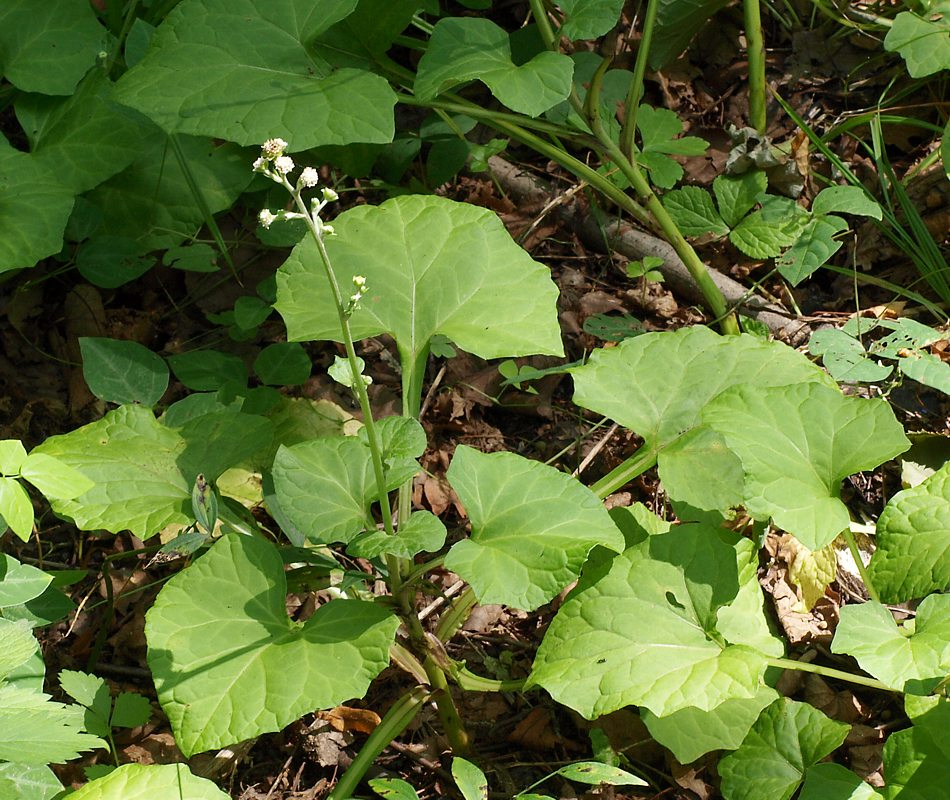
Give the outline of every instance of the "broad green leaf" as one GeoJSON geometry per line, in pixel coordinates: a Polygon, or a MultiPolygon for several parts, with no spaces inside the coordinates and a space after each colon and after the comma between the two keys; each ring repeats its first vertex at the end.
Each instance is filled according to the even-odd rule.
{"type": "Polygon", "coordinates": [[[618,552],[624,548],[623,537],[598,499],[588,488],[565,473],[513,453],[485,454],[465,446],[458,446],[446,476],[465,507],[472,526],[472,537],[456,542],[446,557],[444,565],[469,583],[481,604],[503,604],[526,610],[533,610],[553,599],[561,590],[577,577],[591,549],[597,544],[618,552]]]}
{"type": "MultiPolygon", "coordinates": [[[[397,341],[404,370],[412,369],[434,334],[442,333],[463,349],[486,359],[531,354],[563,355],[556,309],[557,290],[547,269],[536,262],[512,240],[496,215],[487,210],[433,196],[414,195],[394,198],[377,207],[365,206],[349,210],[334,219],[336,234],[326,244],[340,284],[348,285],[353,275],[365,275],[369,291],[349,322],[356,340],[389,332],[397,341]]],[[[341,340],[331,293],[315,245],[307,238],[277,272],[277,308],[285,320],[290,340],[341,340]]]]}
{"type": "Polygon", "coordinates": [[[558,0],[557,4],[564,13],[565,20],[560,30],[560,34],[573,41],[585,39],[593,39],[601,36],[611,30],[617,22],[623,6],[623,0],[558,0]]]}
{"type": "Polygon", "coordinates": [[[4,680],[28,661],[38,649],[38,643],[31,630],[26,624],[14,622],[4,618],[0,617],[0,681],[4,680]]]}
{"type": "Polygon", "coordinates": [[[834,236],[848,229],[848,224],[840,217],[833,215],[813,217],[806,224],[794,244],[776,258],[776,266],[783,277],[795,287],[828,261],[832,255],[840,249],[842,242],[834,236]]]}
{"type": "Polygon", "coordinates": [[[884,48],[889,51],[898,51],[906,62],[908,73],[915,78],[921,78],[950,68],[950,21],[944,16],[933,19],[924,19],[910,12],[902,11],[895,18],[884,39],[884,48]]]}
{"type": "Polygon", "coordinates": [[[876,531],[876,548],[868,568],[870,579],[884,602],[898,603],[922,597],[932,592],[944,592],[950,589],[950,462],[918,486],[899,493],[892,498],[878,519],[876,531]]]}
{"type": "MultiPolygon", "coordinates": [[[[745,473],[744,506],[756,519],[772,518],[777,526],[795,535],[808,549],[817,550],[830,542],[851,523],[848,510],[839,497],[841,481],[851,474],[876,467],[907,449],[909,442],[887,401],[848,397],[817,382],[780,387],[738,386],[719,395],[702,410],[703,423],[720,435],[742,462],[745,473]]],[[[689,483],[667,489],[680,500],[701,507],[692,497],[689,483]]]]}
{"type": "Polygon", "coordinates": [[[0,762],[0,795],[8,800],[53,800],[61,794],[63,787],[50,768],[44,765],[37,766],[18,763],[0,762]]]}
{"type": "Polygon", "coordinates": [[[50,437],[32,452],[50,454],[95,482],[93,488],[74,499],[52,500],[55,513],[73,520],[81,530],[104,529],[117,532],[128,529],[144,540],[171,523],[186,525],[190,522],[191,483],[185,480],[178,465],[178,459],[186,446],[179,433],[160,424],[149,410],[140,406],[129,405],[115,409],[102,419],[67,434],[50,437]]]}
{"type": "Polygon", "coordinates": [[[692,38],[706,23],[709,18],[726,5],[729,0],[660,0],[657,9],[657,15],[649,57],[649,64],[652,69],[657,70],[669,64],[684,51],[692,38]]]}
{"type": "Polygon", "coordinates": [[[739,748],[719,761],[718,768],[721,779],[721,790],[725,800],[759,800],[766,797],[770,800],[788,800],[800,784],[808,767],[814,765],[843,743],[850,726],[832,720],[808,704],[781,698],[764,710],[739,748]]]}
{"type": "Polygon", "coordinates": [[[290,621],[285,608],[287,587],[282,560],[276,548],[264,540],[230,534],[217,542],[205,555],[167,582],[145,620],[149,662],[160,701],[183,753],[189,755],[279,730],[309,711],[331,707],[364,694],[373,678],[389,664],[388,650],[400,622],[382,607],[366,601],[334,600],[323,605],[303,624],[290,621]]]}
{"type": "Polygon", "coordinates": [[[29,482],[49,499],[73,499],[92,488],[93,482],[76,470],[48,455],[33,451],[21,467],[21,477],[29,482]]]}
{"type": "Polygon", "coordinates": [[[62,247],[63,235],[74,201],[73,194],[54,173],[41,164],[35,156],[13,149],[0,135],[0,229],[4,232],[0,240],[0,274],[7,271],[31,267],[38,261],[59,252],[62,247]]]}
{"type": "Polygon", "coordinates": [[[815,198],[812,204],[812,213],[818,215],[828,214],[834,212],[870,217],[878,220],[882,220],[882,210],[879,204],[871,198],[863,187],[848,185],[826,187],[815,198]]]}
{"type": "Polygon", "coordinates": [[[418,511],[412,513],[408,520],[398,527],[395,537],[382,531],[373,530],[354,539],[347,548],[348,553],[357,557],[372,558],[388,554],[409,560],[421,552],[437,552],[444,545],[447,531],[443,523],[430,512],[418,511]]]}
{"type": "Polygon", "coordinates": [[[832,652],[852,655],[864,670],[896,690],[914,694],[926,694],[950,674],[950,595],[932,594],[920,602],[914,622],[898,626],[889,610],[873,600],[859,605],[847,605],[840,610],[840,618],[832,645],[832,652]]]}
{"type": "Polygon", "coordinates": [[[932,353],[915,353],[899,359],[898,365],[901,372],[908,377],[924,385],[928,386],[946,394],[950,394],[950,366],[932,353]]]}
{"type": "MultiPolygon", "coordinates": [[[[335,67],[352,67],[372,70],[397,38],[409,24],[413,15],[420,7],[418,0],[359,0],[354,10],[339,22],[317,36],[310,44],[312,50],[335,67]]],[[[344,169],[352,178],[356,176],[344,169]]]]}
{"type": "Polygon", "coordinates": [[[88,733],[107,738],[111,731],[109,722],[112,709],[112,699],[110,689],[105,680],[97,676],[75,671],[64,670],[59,673],[59,679],[62,689],[78,703],[86,708],[83,727],[88,733]]]}
{"type": "Polygon", "coordinates": [[[269,345],[262,350],[254,361],[253,367],[254,371],[264,384],[276,386],[293,386],[305,383],[310,376],[312,365],[310,357],[299,343],[293,342],[282,342],[269,345]]]}
{"type": "Polygon", "coordinates": [[[101,400],[118,404],[135,403],[150,407],[155,405],[167,389],[169,377],[168,367],[162,358],[144,346],[134,341],[124,341],[106,338],[80,337],[79,341],[83,364],[83,375],[90,390],[101,400]]]}
{"type": "Polygon", "coordinates": [[[77,252],[75,261],[77,270],[84,279],[96,286],[109,289],[122,286],[140,277],[154,266],[156,259],[144,252],[142,243],[129,236],[101,235],[89,240],[81,245],[77,252]]]}
{"type": "Polygon", "coordinates": [[[580,762],[566,765],[557,770],[556,774],[570,780],[590,785],[608,784],[614,786],[645,786],[649,784],[641,778],[627,771],[614,766],[597,762],[580,762]]]}
{"type": "Polygon", "coordinates": [[[477,79],[483,82],[500,102],[512,110],[535,117],[569,97],[574,63],[565,55],[548,51],[541,52],[524,64],[516,66],[512,60],[511,45],[506,31],[488,19],[472,17],[446,17],[436,24],[424,55],[420,60],[414,87],[416,95],[423,101],[432,100],[443,92],[468,81],[477,79]]]}
{"type": "MultiPolygon", "coordinates": [[[[11,620],[24,620],[33,628],[43,627],[60,621],[76,608],[75,604],[56,586],[50,585],[42,593],[24,603],[3,608],[4,617],[11,620]]],[[[42,688],[42,660],[39,665],[41,680],[38,688],[42,688]]]]}
{"type": "Polygon", "coordinates": [[[16,439],[5,439],[0,441],[0,474],[14,476],[18,474],[23,463],[27,457],[27,453],[21,442],[16,439]]]}
{"type": "Polygon", "coordinates": [[[722,337],[706,327],[691,327],[672,332],[650,333],[625,341],[617,347],[595,351],[587,364],[572,371],[575,386],[574,403],[607,416],[644,437],[646,446],[660,451],[685,432],[698,425],[703,406],[729,387],[748,382],[762,387],[814,381],[835,385],[827,375],[798,352],[778,342],[765,342],[748,335],[722,337]]]}
{"type": "Polygon", "coordinates": [[[227,800],[228,796],[211,781],[194,775],[185,764],[123,764],[105,776],[88,783],[69,796],[75,800],[157,800],[162,797],[171,800],[227,800]]]}
{"type": "MultiPolygon", "coordinates": [[[[217,261],[217,252],[209,245],[200,242],[192,244],[168,249],[163,256],[163,264],[181,270],[195,272],[216,272],[219,268],[217,261]]],[[[237,301],[255,300],[259,303],[264,304],[258,298],[242,297],[237,301]]]]}
{"type": "Polygon", "coordinates": [[[815,332],[809,340],[809,349],[812,354],[820,356],[825,367],[834,378],[841,383],[874,382],[886,379],[894,368],[871,360],[860,341],[839,328],[824,328],[815,332]]]}
{"type": "Polygon", "coordinates": [[[377,778],[366,781],[375,793],[386,800],[419,800],[419,796],[411,785],[407,782],[401,779],[395,778],[377,778]]]}
{"type": "Polygon", "coordinates": [[[15,101],[16,114],[28,138],[36,161],[54,173],[62,183],[75,193],[86,192],[126,168],[140,152],[152,125],[135,111],[112,102],[113,86],[103,72],[96,70],[89,73],[70,97],[51,97],[38,94],[24,94],[15,101]]]}
{"type": "Polygon", "coordinates": [[[51,583],[53,576],[31,565],[22,564],[9,555],[0,554],[0,609],[25,603],[41,595],[51,583]]]}
{"type": "Polygon", "coordinates": [[[641,135],[642,150],[638,158],[649,170],[651,181],[658,187],[670,189],[683,177],[683,170],[679,163],[668,156],[670,154],[689,156],[702,155],[708,146],[708,142],[697,137],[689,136],[681,137],[683,130],[682,120],[673,112],[664,108],[654,108],[645,104],[638,108],[637,127],[641,135]]]}
{"type": "Polygon", "coordinates": [[[152,711],[149,699],[142,695],[130,692],[121,692],[116,696],[110,720],[111,727],[121,727],[132,728],[144,725],[149,721],[152,711]]]}
{"type": "Polygon", "coordinates": [[[168,362],[176,378],[188,388],[194,391],[215,391],[234,381],[246,383],[248,375],[247,368],[241,358],[235,355],[215,350],[195,350],[168,357],[168,362]]]}
{"type": "Polygon", "coordinates": [[[656,534],[611,560],[586,570],[550,625],[537,654],[529,685],[541,685],[557,700],[591,719],[632,703],[648,709],[660,717],[690,706],[709,711],[729,699],[756,696],[766,667],[765,656],[748,647],[725,643],[714,627],[717,609],[735,599],[739,589],[736,550],[720,539],[716,528],[696,524],[676,527],[666,534],[656,534]]]}
{"type": "Polygon", "coordinates": [[[26,490],[17,479],[5,477],[0,477],[0,518],[22,541],[28,541],[33,529],[34,513],[32,502],[26,490]]]}
{"type": "Polygon", "coordinates": [[[766,191],[768,180],[765,170],[753,169],[739,175],[720,175],[713,182],[713,189],[722,219],[730,228],[736,226],[749,210],[753,208],[761,194],[766,191]]]}
{"type": "MultiPolygon", "coordinates": [[[[892,733],[885,742],[883,754],[885,783],[884,795],[887,800],[948,800],[950,796],[950,750],[947,743],[946,729],[950,723],[950,704],[944,698],[921,714],[913,714],[913,727],[892,733]]],[[[909,714],[912,710],[908,701],[905,705],[909,714]]]]}
{"type": "Polygon", "coordinates": [[[39,4],[32,0],[5,0],[0,10],[0,74],[22,91],[54,95],[66,95],[71,93],[85,73],[93,66],[106,41],[107,33],[98,22],[91,5],[73,0],[48,0],[39,4]]]}
{"type": "Polygon", "coordinates": [[[11,685],[1,685],[0,690],[0,760],[12,761],[34,765],[63,762],[78,757],[79,752],[107,746],[100,738],[82,732],[84,708],[77,706],[68,706],[52,701],[48,695],[38,692],[21,689],[11,685]]]}
{"type": "Polygon", "coordinates": [[[652,737],[671,751],[680,763],[689,764],[709,752],[716,750],[735,750],[740,746],[763,709],[779,697],[772,687],[761,686],[755,697],[728,699],[708,712],[692,707],[684,708],[660,718],[643,708],[640,714],[652,737]]]}
{"type": "Polygon", "coordinates": [[[462,758],[456,757],[452,760],[451,770],[452,774],[464,800],[488,800],[488,784],[484,773],[474,764],[462,758]]]}
{"type": "Polygon", "coordinates": [[[806,768],[804,784],[798,800],[884,800],[884,796],[850,770],[836,763],[819,763],[806,768]]]}
{"type": "Polygon", "coordinates": [[[663,204],[677,226],[685,236],[696,237],[711,233],[718,237],[726,236],[729,232],[729,228],[718,213],[708,192],[700,187],[687,186],[667,193],[663,196],[663,204]]]}
{"type": "Polygon", "coordinates": [[[729,234],[729,239],[737,248],[750,257],[760,259],[776,257],[786,248],[792,246],[804,231],[812,216],[789,198],[766,195],[759,197],[762,208],[745,217],[729,234]]]}
{"type": "Polygon", "coordinates": [[[315,38],[353,11],[357,0],[325,0],[316,6],[309,0],[183,0],[167,16],[154,35],[144,59],[125,74],[117,84],[117,99],[145,114],[166,131],[222,138],[248,147],[278,135],[291,143],[292,152],[322,145],[391,141],[394,129],[393,114],[395,95],[384,78],[354,68],[337,69],[308,48],[315,38]]]}

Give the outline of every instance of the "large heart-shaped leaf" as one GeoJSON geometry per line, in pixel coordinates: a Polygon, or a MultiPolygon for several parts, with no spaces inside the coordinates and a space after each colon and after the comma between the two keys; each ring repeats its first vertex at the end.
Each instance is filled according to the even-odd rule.
{"type": "Polygon", "coordinates": [[[227,800],[228,796],[211,781],[194,775],[185,764],[123,764],[105,776],[89,782],[71,795],[76,800],[156,800],[160,798],[174,798],[178,800],[227,800]]]}
{"type": "Polygon", "coordinates": [[[871,601],[858,605],[847,605],[840,610],[840,619],[832,645],[832,652],[851,654],[867,672],[897,690],[917,694],[925,694],[950,674],[950,595],[932,594],[919,604],[913,624],[898,627],[891,612],[879,603],[871,601]]]}
{"type": "Polygon", "coordinates": [[[458,446],[447,476],[462,502],[471,521],[472,536],[454,544],[445,560],[446,567],[457,573],[470,584],[481,604],[503,604],[531,611],[551,600],[577,576],[591,549],[598,544],[616,551],[624,549],[624,538],[599,500],[587,487],[560,471],[512,453],[485,454],[466,446],[458,446]]]}
{"type": "Polygon", "coordinates": [[[447,17],[436,24],[425,53],[419,63],[414,89],[420,100],[430,100],[456,85],[475,79],[481,80],[498,100],[512,110],[536,117],[567,98],[571,89],[573,62],[563,54],[543,51],[524,64],[516,66],[512,59],[509,37],[506,31],[488,19],[472,17],[447,17]]]}
{"type": "Polygon", "coordinates": [[[337,600],[324,604],[303,625],[289,620],[285,609],[287,588],[282,559],[276,548],[264,540],[230,534],[216,543],[209,552],[166,584],[146,618],[149,663],[160,701],[172,727],[178,746],[186,756],[276,731],[313,709],[332,707],[355,697],[362,697],[371,682],[389,663],[388,651],[400,621],[380,606],[365,601],[337,600]]]}
{"type": "MultiPolygon", "coordinates": [[[[556,311],[557,290],[547,270],[514,243],[496,215],[487,210],[434,196],[411,195],[391,199],[376,207],[363,206],[348,210],[334,220],[336,235],[326,241],[339,284],[349,286],[352,275],[363,275],[369,290],[349,322],[356,339],[387,333],[394,335],[406,370],[412,368],[437,332],[450,338],[463,349],[485,358],[533,354],[563,355],[556,311]]],[[[277,274],[277,308],[285,320],[290,340],[340,340],[341,335],[330,288],[315,245],[309,238],[297,246],[277,274]]]]}
{"type": "Polygon", "coordinates": [[[898,603],[921,597],[935,591],[946,591],[950,586],[950,462],[922,483],[895,495],[885,508],[877,522],[876,548],[869,566],[869,575],[882,600],[886,602],[898,603]]]}
{"type": "Polygon", "coordinates": [[[538,651],[529,683],[542,686],[557,700],[591,719],[629,704],[641,705],[660,717],[690,706],[709,711],[731,698],[756,696],[766,664],[766,656],[748,646],[728,644],[715,628],[717,610],[735,599],[739,589],[736,550],[720,538],[718,528],[697,524],[676,527],[668,533],[654,535],[606,563],[588,569],[551,624],[538,651]]]}
{"type": "MultiPolygon", "coordinates": [[[[701,414],[705,425],[723,439],[729,449],[741,460],[745,476],[743,504],[756,519],[772,518],[776,524],[796,536],[809,549],[818,550],[833,540],[851,522],[848,510],[839,497],[841,480],[853,473],[874,468],[908,448],[909,442],[887,401],[845,397],[841,392],[813,382],[781,387],[739,386],[722,393],[706,406],[701,414]]],[[[706,493],[695,491],[694,481],[701,485],[702,478],[688,479],[683,471],[675,482],[664,476],[668,491],[679,500],[708,509],[706,493]]],[[[726,493],[723,505],[711,510],[724,510],[735,498],[726,493]]]]}
{"type": "Polygon", "coordinates": [[[258,144],[275,135],[289,140],[294,151],[322,145],[391,141],[394,129],[393,112],[396,96],[383,78],[361,70],[346,68],[336,70],[308,48],[313,39],[353,11],[357,0],[324,0],[316,5],[310,0],[184,0],[170,12],[155,34],[145,57],[119,80],[116,98],[147,115],[166,131],[218,137],[243,145],[258,144]]]}
{"type": "Polygon", "coordinates": [[[722,779],[721,790],[725,800],[759,800],[766,797],[770,800],[788,800],[802,781],[806,769],[825,757],[843,742],[850,729],[848,725],[830,719],[811,705],[782,698],[764,710],[739,748],[721,760],[718,767],[722,779]]]}

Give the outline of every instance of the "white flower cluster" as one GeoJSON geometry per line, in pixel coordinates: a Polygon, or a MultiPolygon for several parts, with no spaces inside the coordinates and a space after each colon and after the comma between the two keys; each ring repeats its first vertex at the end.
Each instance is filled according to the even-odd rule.
{"type": "Polygon", "coordinates": [[[352,279],[353,286],[355,291],[350,297],[343,313],[348,317],[359,308],[359,304],[362,298],[365,294],[367,290],[367,282],[365,276],[354,275],[352,279]]]}

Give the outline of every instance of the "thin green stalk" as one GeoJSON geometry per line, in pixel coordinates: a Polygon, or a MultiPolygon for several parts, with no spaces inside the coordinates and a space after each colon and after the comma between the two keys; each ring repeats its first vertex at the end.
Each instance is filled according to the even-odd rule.
{"type": "Polygon", "coordinates": [[[782,658],[772,658],[767,659],[768,665],[788,670],[795,670],[813,673],[829,678],[836,679],[882,691],[895,692],[899,691],[875,679],[824,666],[782,658]]]}
{"type": "Polygon", "coordinates": [[[472,691],[487,692],[523,692],[527,678],[502,680],[488,678],[476,675],[460,665],[452,676],[461,689],[472,691]]]}
{"type": "Polygon", "coordinates": [[[557,51],[558,47],[555,33],[551,25],[550,20],[545,9],[543,0],[529,0],[529,2],[532,14],[542,39],[548,50],[557,51]]]}
{"type": "Polygon", "coordinates": [[[471,741],[453,701],[451,701],[451,691],[446,678],[446,674],[442,667],[435,661],[430,653],[423,664],[431,686],[436,690],[435,696],[437,712],[453,752],[457,755],[464,755],[471,751],[471,741]]]}
{"type": "Polygon", "coordinates": [[[749,113],[750,124],[759,134],[764,136],[767,128],[766,107],[765,49],[762,31],[759,0],[743,0],[743,5],[748,67],[749,113]]]}
{"type": "Polygon", "coordinates": [[[463,625],[468,618],[472,609],[475,605],[477,600],[474,591],[470,585],[454,601],[447,612],[441,617],[434,633],[435,637],[442,642],[449,641],[463,625]]]}
{"type": "Polygon", "coordinates": [[[599,480],[589,488],[602,500],[617,490],[652,467],[657,463],[657,455],[655,450],[651,447],[644,445],[632,456],[599,480]]]}
{"type": "Polygon", "coordinates": [[[658,5],[657,0],[648,0],[643,23],[641,38],[637,51],[632,80],[625,104],[625,112],[620,141],[621,150],[631,162],[635,162],[636,154],[635,142],[638,111],[643,92],[643,84],[647,67],[657,13],[658,5]]]}
{"type": "Polygon", "coordinates": [[[422,686],[417,686],[397,701],[386,714],[381,722],[373,731],[339,781],[328,796],[326,800],[348,800],[352,797],[365,774],[385,748],[401,734],[412,721],[430,695],[429,690],[422,686]]]}
{"type": "Polygon", "coordinates": [[[841,535],[847,544],[853,560],[870,599],[880,603],[880,597],[873,585],[852,532],[849,528],[841,532],[841,535]]]}

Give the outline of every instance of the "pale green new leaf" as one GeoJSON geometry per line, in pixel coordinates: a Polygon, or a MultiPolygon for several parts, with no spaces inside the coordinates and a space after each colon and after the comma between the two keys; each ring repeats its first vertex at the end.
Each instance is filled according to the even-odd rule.
{"type": "Polygon", "coordinates": [[[32,533],[34,517],[34,512],[31,500],[25,488],[16,479],[7,477],[0,477],[0,518],[22,541],[27,541],[32,533]]]}
{"type": "Polygon", "coordinates": [[[68,706],[52,701],[46,694],[3,684],[0,688],[0,760],[37,765],[63,762],[78,757],[80,752],[106,746],[105,742],[97,737],[82,732],[84,709],[79,706],[68,706]]]}
{"type": "Polygon", "coordinates": [[[649,784],[641,778],[627,771],[615,766],[594,761],[569,764],[558,769],[556,773],[566,779],[590,785],[608,784],[614,786],[648,786],[649,784]]]}
{"type": "Polygon", "coordinates": [[[884,796],[878,792],[855,773],[839,764],[829,762],[816,764],[806,769],[804,784],[798,800],[884,800],[884,796]]]}
{"type": "Polygon", "coordinates": [[[763,259],[778,256],[784,249],[793,245],[804,231],[811,215],[789,198],[767,195],[760,197],[762,208],[745,217],[729,234],[730,241],[745,254],[753,258],[763,259]]]}
{"type": "Polygon", "coordinates": [[[285,608],[287,587],[282,560],[276,548],[265,540],[230,534],[217,542],[203,557],[167,582],[145,620],[149,663],[161,704],[172,726],[177,744],[186,756],[279,730],[309,711],[331,707],[364,694],[373,678],[389,664],[388,650],[400,622],[380,605],[357,600],[334,600],[321,606],[304,624],[290,621],[285,608]]]}
{"type": "Polygon", "coordinates": [[[0,441],[0,474],[14,476],[18,474],[22,464],[26,459],[27,453],[21,442],[16,439],[5,439],[0,441]]]}
{"type": "Polygon", "coordinates": [[[105,776],[89,782],[71,795],[72,800],[178,800],[226,800],[230,797],[209,780],[195,776],[185,764],[124,764],[105,776]]]}
{"type": "Polygon", "coordinates": [[[914,623],[906,623],[899,627],[888,609],[874,601],[844,606],[840,611],[840,618],[832,645],[832,652],[852,655],[864,670],[894,689],[915,694],[927,694],[938,683],[950,675],[950,595],[932,593],[920,603],[914,623]]]}
{"type": "Polygon", "coordinates": [[[722,780],[721,791],[725,800],[788,800],[801,783],[807,768],[815,764],[842,744],[849,730],[849,725],[831,720],[812,705],[781,698],[764,710],[739,748],[719,761],[718,770],[722,780]]]}
{"type": "Polygon", "coordinates": [[[464,800],[488,800],[488,782],[482,770],[471,762],[463,758],[455,757],[452,761],[451,771],[459,790],[463,796],[464,800]]]}
{"type": "Polygon", "coordinates": [[[0,9],[0,74],[22,91],[54,95],[66,95],[71,93],[85,73],[93,66],[104,43],[107,32],[99,23],[90,4],[73,0],[45,0],[41,4],[30,0],[5,0],[0,9]]]}
{"type": "Polygon", "coordinates": [[[713,188],[721,216],[725,222],[730,228],[735,226],[756,203],[759,196],[766,191],[768,181],[766,173],[759,169],[753,169],[739,175],[720,175],[713,182],[713,188]]]}
{"type": "Polygon", "coordinates": [[[634,703],[662,717],[689,706],[709,711],[730,699],[756,696],[766,664],[765,656],[750,647],[725,643],[714,627],[717,609],[734,600],[739,589],[736,551],[718,537],[717,528],[700,525],[686,525],[652,536],[612,560],[587,569],[550,626],[539,649],[528,684],[543,686],[555,699],[591,719],[634,703]]]}
{"type": "Polygon", "coordinates": [[[905,357],[900,358],[898,365],[901,372],[908,377],[924,385],[928,386],[946,394],[950,394],[950,366],[932,353],[914,353],[905,357]]]}
{"type": "Polygon", "coordinates": [[[597,544],[618,552],[624,548],[624,538],[598,499],[586,486],[556,469],[512,453],[485,454],[465,446],[458,446],[447,476],[472,522],[472,536],[456,543],[446,556],[445,565],[469,583],[481,604],[498,603],[525,610],[533,610],[548,602],[577,577],[591,549],[597,544]]]}
{"type": "Polygon", "coordinates": [[[21,477],[28,481],[49,499],[69,500],[79,496],[93,487],[94,483],[80,472],[57,459],[44,453],[39,453],[33,450],[21,467],[21,477]]]}
{"type": "Polygon", "coordinates": [[[898,603],[922,597],[932,592],[942,592],[950,589],[950,462],[919,485],[901,492],[892,498],[878,519],[876,533],[876,548],[869,565],[869,575],[882,600],[891,603],[898,603]]]}
{"type": "Polygon", "coordinates": [[[573,41],[584,39],[594,39],[610,31],[617,22],[619,16],[623,6],[623,0],[558,0],[557,4],[565,14],[565,21],[560,30],[560,34],[573,41]]]}
{"type": "Polygon", "coordinates": [[[366,781],[374,791],[378,795],[386,800],[419,800],[419,796],[409,782],[396,778],[376,778],[366,781]]]}
{"type": "Polygon", "coordinates": [[[915,78],[921,78],[950,68],[950,23],[944,15],[935,20],[923,18],[907,11],[901,11],[895,18],[884,39],[884,48],[889,51],[898,51],[906,62],[908,73],[915,78]]]}
{"type": "Polygon", "coordinates": [[[416,95],[423,101],[431,100],[457,85],[476,79],[482,81],[499,101],[512,110],[534,117],[551,108],[569,96],[574,64],[568,56],[545,50],[518,67],[513,63],[508,33],[489,19],[474,17],[445,17],[436,24],[424,55],[420,60],[414,87],[416,95]]]}
{"type": "Polygon", "coordinates": [[[22,564],[9,555],[0,554],[0,609],[26,603],[42,594],[52,581],[52,575],[30,565],[22,564]]]}
{"type": "Polygon", "coordinates": [[[12,762],[1,762],[0,767],[0,796],[8,800],[52,800],[63,792],[63,787],[50,768],[45,765],[30,765],[12,762]]]}
{"type": "Polygon", "coordinates": [[[16,622],[0,617],[0,681],[4,680],[31,659],[38,649],[38,643],[27,623],[16,622]]]}
{"type": "Polygon", "coordinates": [[[828,261],[832,255],[840,249],[842,242],[834,237],[838,234],[848,229],[848,224],[840,217],[833,215],[816,216],[808,221],[795,243],[778,256],[775,263],[781,275],[795,287],[828,261]]]}
{"type": "Polygon", "coordinates": [[[144,58],[124,75],[117,84],[117,99],[145,114],[167,131],[215,137],[245,145],[259,144],[277,135],[291,143],[292,152],[323,145],[344,145],[353,142],[390,142],[393,136],[395,95],[384,78],[359,69],[337,69],[308,48],[315,38],[353,11],[357,0],[324,0],[317,5],[309,0],[184,0],[170,12],[155,34],[144,58]]]}
{"type": "MultiPolygon", "coordinates": [[[[359,339],[390,332],[397,341],[404,370],[413,369],[417,358],[426,351],[431,337],[440,332],[463,349],[487,359],[530,354],[563,355],[556,309],[557,290],[548,271],[514,243],[495,213],[435,196],[412,195],[390,199],[378,207],[364,206],[348,210],[334,220],[335,235],[326,242],[339,284],[348,286],[353,275],[366,276],[368,291],[359,308],[350,319],[352,334],[359,339]]],[[[340,331],[329,286],[315,244],[309,239],[299,245],[277,273],[277,308],[285,320],[290,340],[340,340],[340,331]]]]}
{"type": "Polygon", "coordinates": [[[729,228],[717,211],[709,193],[700,187],[687,186],[667,193],[663,196],[663,204],[677,226],[685,236],[696,237],[709,233],[722,237],[729,233],[729,228]]]}
{"type": "Polygon", "coordinates": [[[880,205],[868,195],[867,191],[863,187],[850,185],[838,185],[825,188],[815,198],[812,204],[812,214],[823,215],[835,212],[870,217],[881,221],[883,212],[880,205]]]}
{"type": "MultiPolygon", "coordinates": [[[[817,550],[830,542],[851,523],[848,510],[839,497],[841,480],[858,471],[872,469],[909,448],[909,442],[887,401],[849,397],[815,382],[782,387],[738,386],[719,395],[702,412],[703,423],[718,433],[742,462],[745,473],[744,506],[756,519],[772,518],[777,526],[795,535],[808,549],[817,550]]],[[[669,489],[678,499],[702,507],[692,498],[689,483],[669,489]]]]}

